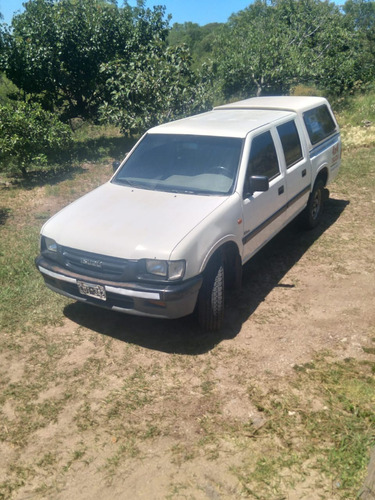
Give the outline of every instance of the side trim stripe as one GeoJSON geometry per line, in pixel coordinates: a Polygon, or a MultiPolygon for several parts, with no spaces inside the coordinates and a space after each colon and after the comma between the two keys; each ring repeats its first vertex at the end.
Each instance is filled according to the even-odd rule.
{"type": "Polygon", "coordinates": [[[287,204],[287,208],[289,208],[302,197],[306,194],[306,193],[311,191],[311,185],[307,185],[301,192],[296,195],[290,200],[289,200],[287,204]]]}
{"type": "Polygon", "coordinates": [[[245,244],[249,242],[249,241],[256,236],[264,229],[282,214],[302,197],[311,190],[311,185],[309,184],[300,192],[296,195],[290,200],[282,207],[272,215],[265,221],[253,230],[246,234],[243,238],[242,242],[245,244]]]}
{"type": "Polygon", "coordinates": [[[247,244],[250,240],[256,236],[264,229],[270,224],[278,217],[287,210],[288,206],[287,204],[286,204],[265,221],[257,227],[252,231],[245,235],[243,239],[243,244],[247,244]]]}
{"type": "Polygon", "coordinates": [[[313,147],[310,151],[310,159],[317,156],[327,149],[334,145],[334,144],[338,142],[340,135],[341,134],[337,133],[336,134],[331,137],[330,137],[317,146],[313,147]]]}

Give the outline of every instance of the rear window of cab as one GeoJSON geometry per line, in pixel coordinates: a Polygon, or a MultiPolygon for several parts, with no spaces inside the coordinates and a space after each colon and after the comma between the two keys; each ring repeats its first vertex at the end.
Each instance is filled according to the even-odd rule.
{"type": "Polygon", "coordinates": [[[306,128],[312,145],[314,145],[320,142],[328,137],[336,131],[336,125],[326,105],[322,105],[320,106],[304,112],[303,116],[306,128]]]}

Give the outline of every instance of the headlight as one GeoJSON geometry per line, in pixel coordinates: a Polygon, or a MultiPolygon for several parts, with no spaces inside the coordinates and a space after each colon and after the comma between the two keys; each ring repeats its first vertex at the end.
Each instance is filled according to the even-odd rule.
{"type": "Polygon", "coordinates": [[[180,279],[184,276],[185,270],[185,261],[181,260],[177,261],[151,260],[146,260],[146,269],[147,273],[164,278],[170,280],[175,280],[180,279]]]}
{"type": "Polygon", "coordinates": [[[50,238],[44,237],[45,246],[46,250],[50,251],[51,252],[57,252],[57,244],[54,240],[50,238]]]}
{"type": "Polygon", "coordinates": [[[167,261],[157,260],[146,260],[146,269],[148,273],[167,278],[168,274],[168,268],[167,261]]]}
{"type": "Polygon", "coordinates": [[[179,261],[169,261],[168,264],[168,276],[170,280],[182,279],[185,273],[185,268],[186,266],[185,261],[181,260],[179,261]]]}

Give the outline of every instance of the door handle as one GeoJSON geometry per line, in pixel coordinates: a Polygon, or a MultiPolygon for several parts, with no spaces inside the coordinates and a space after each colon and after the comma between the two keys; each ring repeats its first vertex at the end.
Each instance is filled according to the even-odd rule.
{"type": "Polygon", "coordinates": [[[306,169],[303,169],[302,172],[302,177],[305,177],[307,172],[306,173],[306,169]]]}
{"type": "Polygon", "coordinates": [[[280,195],[284,193],[284,186],[282,186],[278,188],[278,194],[280,195]]]}

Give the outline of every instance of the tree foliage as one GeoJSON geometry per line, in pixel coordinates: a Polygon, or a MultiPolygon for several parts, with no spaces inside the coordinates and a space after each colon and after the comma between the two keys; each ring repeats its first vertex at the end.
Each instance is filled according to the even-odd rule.
{"type": "Polygon", "coordinates": [[[2,22],[3,16],[0,11],[0,70],[1,72],[4,68],[4,61],[6,44],[7,36],[7,29],[6,25],[2,22]]]}
{"type": "Polygon", "coordinates": [[[235,95],[260,94],[266,91],[284,93],[286,85],[285,76],[291,73],[292,56],[288,40],[288,35],[276,19],[276,10],[261,0],[257,0],[254,4],[238,14],[232,16],[229,22],[224,26],[216,47],[215,59],[217,63],[219,76],[222,82],[224,96],[228,98],[235,95]]]}
{"type": "Polygon", "coordinates": [[[207,109],[210,103],[209,84],[203,78],[199,78],[191,69],[191,57],[189,51],[182,47],[167,47],[161,43],[145,54],[137,54],[129,61],[119,60],[110,62],[102,67],[102,71],[106,76],[107,97],[101,106],[100,113],[102,118],[119,126],[124,134],[137,134],[144,131],[151,126],[207,109]]]}
{"type": "Polygon", "coordinates": [[[359,35],[353,30],[345,17],[334,4],[317,0],[276,0],[270,3],[262,0],[257,0],[243,11],[231,17],[218,41],[216,55],[218,74],[222,81],[222,86],[225,97],[237,94],[242,95],[258,95],[266,93],[287,93],[290,87],[299,83],[312,83],[333,93],[339,94],[350,88],[357,79],[358,67],[355,60],[359,50],[359,35]]]}
{"type": "Polygon", "coordinates": [[[36,103],[15,102],[0,106],[0,171],[10,175],[27,177],[30,172],[54,169],[60,169],[70,163],[69,154],[69,149],[71,145],[71,132],[68,126],[64,124],[53,114],[44,110],[36,103]]]}
{"type": "Polygon", "coordinates": [[[25,4],[25,11],[13,18],[12,25],[13,32],[7,53],[6,75],[21,89],[28,94],[42,94],[50,105],[65,109],[68,116],[94,117],[97,109],[102,85],[100,70],[102,64],[120,57],[126,60],[134,57],[134,53],[146,51],[154,39],[166,39],[168,22],[164,20],[164,8],[156,7],[152,10],[144,8],[144,2],[139,1],[137,7],[133,8],[126,4],[121,10],[115,4],[97,0],[58,0],[31,0],[25,4]]]}
{"type": "Polygon", "coordinates": [[[126,2],[120,9],[115,0],[30,0],[24,4],[25,11],[13,18],[11,29],[0,23],[0,69],[4,69],[8,77],[22,92],[22,99],[42,103],[44,109],[55,110],[63,120],[77,116],[114,123],[126,134],[137,134],[155,124],[207,109],[215,102],[254,95],[288,93],[292,87],[302,84],[312,85],[332,94],[341,95],[374,78],[375,32],[375,0],[348,0],[343,9],[326,0],[256,0],[244,10],[232,16],[228,23],[202,26],[189,22],[174,25],[170,31],[164,7],[146,8],[146,0],[138,0],[135,8],[126,2]]]}
{"type": "Polygon", "coordinates": [[[361,79],[370,81],[374,79],[375,75],[375,67],[374,63],[375,53],[375,2],[372,0],[348,0],[344,6],[347,19],[352,22],[354,30],[357,32],[361,40],[361,50],[358,56],[358,64],[361,69],[361,79]]]}
{"type": "Polygon", "coordinates": [[[175,23],[169,32],[168,41],[171,46],[177,46],[186,45],[190,50],[194,60],[198,63],[203,62],[212,55],[216,38],[216,34],[222,25],[219,23],[211,23],[204,26],[199,26],[198,24],[190,22],[186,22],[182,24],[175,23]]]}

